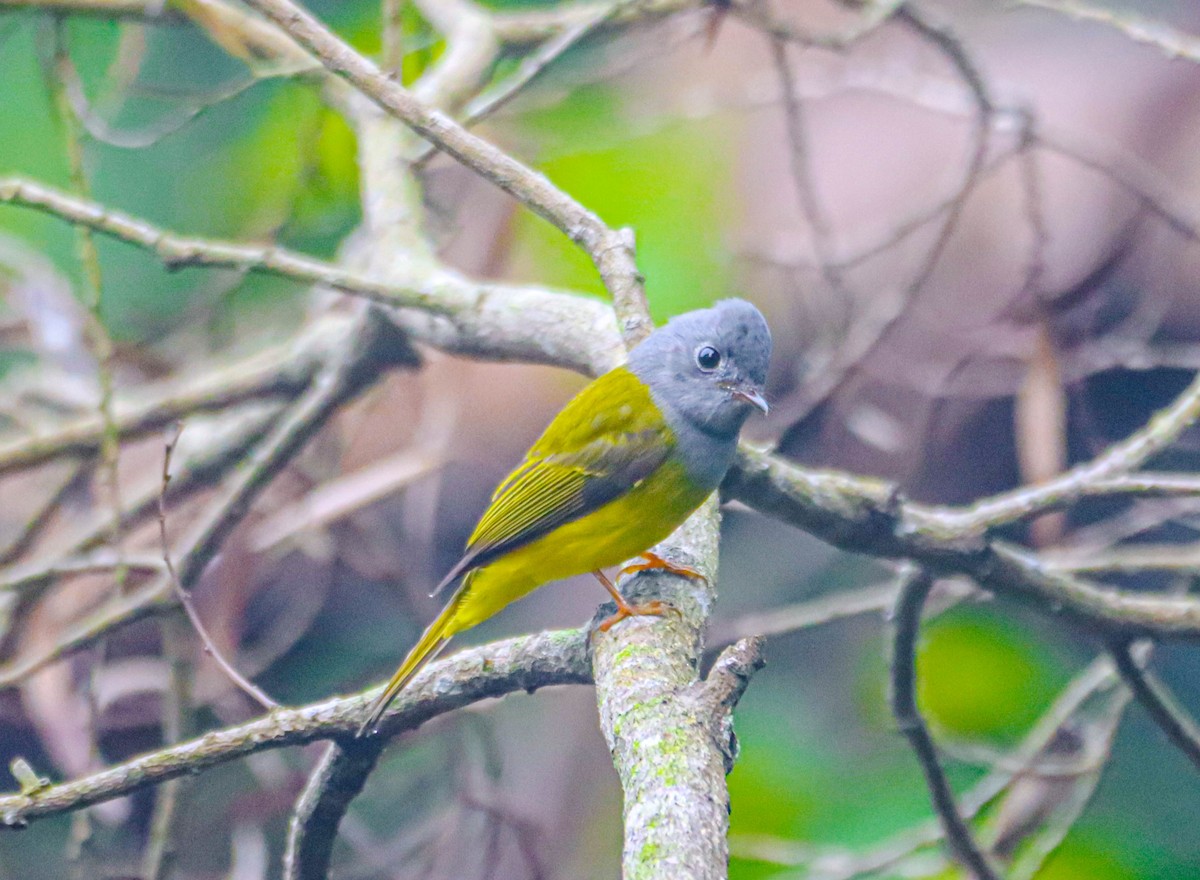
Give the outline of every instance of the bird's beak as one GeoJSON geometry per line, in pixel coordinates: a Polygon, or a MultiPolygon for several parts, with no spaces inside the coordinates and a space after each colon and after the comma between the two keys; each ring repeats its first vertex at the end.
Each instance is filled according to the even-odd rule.
{"type": "Polygon", "coordinates": [[[769,413],[769,405],[760,392],[752,388],[734,388],[731,392],[732,397],[749,403],[758,409],[765,415],[769,413]]]}

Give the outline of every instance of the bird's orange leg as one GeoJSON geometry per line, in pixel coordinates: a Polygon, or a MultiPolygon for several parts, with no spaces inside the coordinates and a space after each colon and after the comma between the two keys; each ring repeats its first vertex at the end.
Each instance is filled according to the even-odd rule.
{"type": "Polygon", "coordinates": [[[671,562],[654,553],[648,551],[639,555],[646,562],[629,565],[621,569],[618,575],[618,579],[625,576],[648,570],[664,570],[673,574],[708,583],[707,578],[699,571],[688,566],[680,565],[671,562]]]}
{"type": "Polygon", "coordinates": [[[640,605],[631,605],[603,572],[596,569],[593,574],[609,593],[617,606],[617,612],[602,621],[598,624],[598,629],[602,632],[606,632],[614,625],[622,620],[632,616],[660,616],[670,610],[669,606],[659,600],[652,600],[640,605]]]}

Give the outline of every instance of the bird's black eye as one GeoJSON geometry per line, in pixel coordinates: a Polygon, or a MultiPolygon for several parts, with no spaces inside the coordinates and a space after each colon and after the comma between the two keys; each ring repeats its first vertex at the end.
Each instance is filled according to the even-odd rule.
{"type": "Polygon", "coordinates": [[[716,369],[721,363],[721,356],[718,350],[712,346],[708,345],[704,345],[698,349],[695,356],[697,365],[704,371],[711,371],[716,369]]]}

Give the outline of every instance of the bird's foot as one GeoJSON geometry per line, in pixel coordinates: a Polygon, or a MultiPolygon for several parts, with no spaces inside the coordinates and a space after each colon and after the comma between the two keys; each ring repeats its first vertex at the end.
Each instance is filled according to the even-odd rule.
{"type": "Polygon", "coordinates": [[[699,571],[691,567],[670,562],[657,554],[648,551],[639,555],[645,562],[637,563],[623,567],[618,574],[618,580],[626,576],[649,570],[661,570],[694,580],[703,581],[706,585],[709,579],[699,571]]]}
{"type": "Polygon", "coordinates": [[[612,582],[602,571],[596,570],[593,574],[610,595],[617,607],[617,611],[597,624],[597,629],[602,632],[606,632],[615,624],[629,617],[640,616],[661,616],[669,612],[678,613],[678,609],[660,600],[652,600],[636,605],[630,604],[612,582]]]}
{"type": "Polygon", "coordinates": [[[661,616],[676,609],[659,600],[653,600],[637,605],[632,605],[622,599],[618,604],[617,611],[597,624],[597,629],[602,632],[606,632],[617,623],[629,617],[640,616],[661,616]]]}

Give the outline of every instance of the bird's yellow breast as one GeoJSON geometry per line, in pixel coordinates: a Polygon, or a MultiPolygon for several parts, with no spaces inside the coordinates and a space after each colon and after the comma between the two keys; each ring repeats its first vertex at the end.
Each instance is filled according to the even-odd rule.
{"type": "Polygon", "coordinates": [[[613,566],[641,553],[667,537],[703,502],[709,492],[696,486],[681,464],[671,458],[626,494],[580,518],[559,527],[541,537],[468,574],[449,634],[472,627],[546,582],[613,566]]]}

